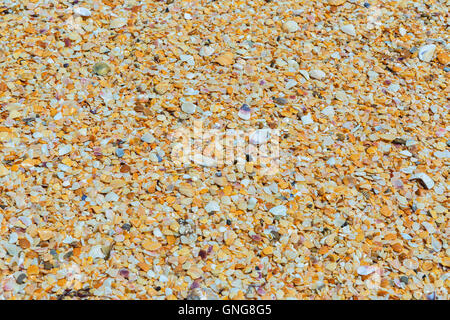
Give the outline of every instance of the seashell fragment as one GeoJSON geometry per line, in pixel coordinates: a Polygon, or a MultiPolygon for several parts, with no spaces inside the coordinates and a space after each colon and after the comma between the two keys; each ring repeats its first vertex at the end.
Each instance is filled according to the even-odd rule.
{"type": "Polygon", "coordinates": [[[91,11],[89,9],[82,7],[75,7],[73,10],[75,14],[77,14],[83,17],[87,17],[91,16],[91,11]]]}
{"type": "Polygon", "coordinates": [[[243,104],[239,110],[238,114],[239,118],[240,118],[244,120],[249,120],[251,116],[251,111],[250,107],[246,104],[243,104]]]}
{"type": "Polygon", "coordinates": [[[295,21],[288,21],[284,23],[282,27],[284,31],[290,33],[298,31],[300,29],[298,25],[295,21]]]}
{"type": "Polygon", "coordinates": [[[213,212],[217,212],[220,211],[220,207],[218,203],[215,201],[211,201],[205,206],[205,210],[209,213],[213,212]]]}
{"type": "Polygon", "coordinates": [[[196,109],[196,105],[190,102],[184,102],[181,107],[182,111],[188,114],[192,114],[195,113],[196,109]]]}
{"type": "Polygon", "coordinates": [[[269,141],[271,135],[270,134],[271,130],[269,129],[259,129],[250,134],[249,139],[250,144],[256,145],[261,144],[263,144],[269,141]]]}
{"type": "Polygon", "coordinates": [[[210,46],[205,46],[201,48],[199,54],[201,56],[211,56],[214,52],[214,48],[210,46]]]}
{"type": "Polygon", "coordinates": [[[421,185],[427,189],[432,189],[434,185],[434,181],[424,173],[418,173],[414,175],[408,180],[418,180],[421,184],[421,185]]]}
{"type": "Polygon", "coordinates": [[[418,56],[420,60],[426,62],[430,62],[433,58],[434,53],[436,48],[436,45],[432,44],[428,45],[425,45],[421,47],[420,47],[419,51],[418,56]]]}
{"type": "Polygon", "coordinates": [[[355,28],[352,24],[349,24],[341,26],[341,31],[347,34],[352,36],[356,36],[356,33],[355,28]]]}
{"type": "Polygon", "coordinates": [[[315,69],[309,72],[309,76],[314,79],[320,80],[324,78],[326,76],[325,72],[324,72],[321,70],[315,69]]]}
{"type": "Polygon", "coordinates": [[[376,267],[372,266],[360,266],[359,268],[358,266],[357,273],[360,275],[368,275],[376,271],[376,267]]]}
{"type": "Polygon", "coordinates": [[[110,28],[114,29],[116,28],[120,28],[126,25],[127,23],[127,19],[123,18],[117,18],[113,20],[111,20],[110,24],[110,28]]]}
{"type": "Polygon", "coordinates": [[[270,209],[269,212],[275,216],[286,216],[287,212],[287,210],[286,206],[282,205],[278,205],[280,206],[276,206],[270,209]]]}
{"type": "Polygon", "coordinates": [[[190,158],[195,163],[202,166],[209,167],[213,167],[217,165],[217,161],[215,159],[205,156],[201,154],[196,154],[190,158]]]}

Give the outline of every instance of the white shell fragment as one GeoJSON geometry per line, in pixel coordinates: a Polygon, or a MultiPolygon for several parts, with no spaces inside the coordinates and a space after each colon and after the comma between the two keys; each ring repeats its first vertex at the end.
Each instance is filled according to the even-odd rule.
{"type": "Polygon", "coordinates": [[[295,32],[299,30],[299,28],[298,24],[294,21],[288,21],[283,24],[283,30],[286,32],[291,32],[289,33],[295,32]]]}
{"type": "Polygon", "coordinates": [[[89,256],[93,258],[93,259],[100,258],[104,258],[105,256],[102,250],[102,246],[100,245],[96,245],[92,247],[89,252],[89,256]]]}
{"type": "Polygon", "coordinates": [[[251,133],[249,137],[249,142],[254,145],[264,144],[265,143],[269,140],[271,136],[270,134],[271,130],[269,129],[258,129],[251,133]]]}
{"type": "Polygon", "coordinates": [[[196,105],[190,102],[184,102],[181,107],[182,111],[188,114],[192,114],[195,113],[196,109],[196,105]]]}
{"type": "Polygon", "coordinates": [[[243,104],[241,108],[239,110],[238,114],[239,118],[243,119],[244,120],[249,120],[251,116],[251,111],[250,107],[246,104],[243,104]]]}
{"type": "Polygon", "coordinates": [[[154,136],[150,133],[148,132],[144,134],[141,138],[142,141],[148,143],[153,143],[155,140],[154,136]]]}
{"type": "Polygon", "coordinates": [[[126,25],[127,23],[127,19],[123,18],[117,18],[113,20],[111,20],[110,24],[110,28],[116,29],[114,28],[120,28],[126,25]]]}
{"type": "Polygon", "coordinates": [[[310,76],[307,70],[299,70],[299,72],[306,80],[310,80],[310,76]]]}
{"type": "Polygon", "coordinates": [[[414,175],[408,180],[419,180],[423,186],[427,189],[432,189],[434,185],[434,181],[428,176],[424,173],[418,173],[414,175]]]}
{"type": "Polygon", "coordinates": [[[215,51],[213,47],[211,46],[205,46],[200,49],[199,54],[201,56],[211,56],[214,52],[215,51]]]}
{"type": "Polygon", "coordinates": [[[191,157],[191,161],[192,161],[196,164],[207,167],[213,167],[217,165],[217,161],[214,159],[210,157],[202,155],[203,154],[195,154],[195,155],[191,157]]]}
{"type": "Polygon", "coordinates": [[[421,47],[420,48],[418,54],[419,59],[424,62],[430,62],[433,58],[434,53],[436,49],[436,45],[432,44],[428,45],[425,45],[421,47]]]}
{"type": "Polygon", "coordinates": [[[70,145],[62,145],[59,147],[58,154],[60,156],[70,153],[72,149],[72,146],[70,145]]]}
{"type": "Polygon", "coordinates": [[[356,33],[355,28],[352,24],[349,24],[341,26],[341,28],[340,28],[343,33],[344,31],[344,33],[352,36],[356,36],[356,33]]]}
{"type": "Polygon", "coordinates": [[[276,206],[270,209],[269,212],[275,216],[286,216],[287,212],[287,210],[286,206],[282,205],[278,205],[280,206],[276,206]]]}
{"type": "Polygon", "coordinates": [[[305,115],[301,117],[301,122],[302,120],[303,125],[307,125],[315,123],[314,122],[314,121],[311,116],[311,114],[306,114],[308,115],[305,115]]]}
{"type": "Polygon", "coordinates": [[[326,76],[325,72],[322,71],[317,69],[316,69],[309,71],[309,76],[314,79],[321,80],[326,76]]]}
{"type": "Polygon", "coordinates": [[[82,7],[75,7],[73,10],[75,14],[77,14],[83,17],[87,17],[91,16],[91,11],[89,9],[82,7]]]}
{"type": "Polygon", "coordinates": [[[371,274],[376,271],[376,267],[374,266],[360,266],[359,268],[358,266],[357,273],[360,275],[367,275],[371,274]]]}
{"type": "Polygon", "coordinates": [[[220,211],[220,205],[215,201],[211,201],[205,206],[205,210],[209,213],[213,212],[217,212],[220,211]]]}

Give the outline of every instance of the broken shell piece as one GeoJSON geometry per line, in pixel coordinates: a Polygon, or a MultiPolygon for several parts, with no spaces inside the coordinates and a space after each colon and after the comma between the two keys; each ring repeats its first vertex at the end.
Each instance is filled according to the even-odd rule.
{"type": "Polygon", "coordinates": [[[250,107],[246,104],[243,104],[239,110],[238,114],[239,118],[240,118],[244,120],[249,120],[251,116],[251,111],[250,107]]]}
{"type": "Polygon", "coordinates": [[[220,211],[220,207],[218,203],[215,201],[211,201],[205,206],[205,210],[209,213],[213,212],[217,212],[220,211]]]}
{"type": "Polygon", "coordinates": [[[113,20],[111,20],[110,24],[110,28],[114,29],[116,28],[120,28],[126,25],[127,23],[127,19],[123,18],[117,18],[113,20]]]}
{"type": "Polygon", "coordinates": [[[156,93],[162,95],[167,92],[167,91],[169,87],[169,83],[167,82],[160,82],[160,83],[156,85],[154,89],[156,93]]]}
{"type": "Polygon", "coordinates": [[[0,177],[1,177],[5,176],[9,174],[9,170],[2,164],[0,164],[0,177]]]}
{"type": "Polygon", "coordinates": [[[432,44],[428,45],[426,45],[422,46],[419,50],[418,56],[420,60],[425,62],[429,62],[432,60],[436,47],[436,45],[432,44]]]}
{"type": "Polygon", "coordinates": [[[311,71],[310,70],[309,74],[311,78],[319,80],[323,79],[326,75],[322,70],[315,69],[311,71]]]}
{"type": "Polygon", "coordinates": [[[58,154],[60,156],[70,153],[72,149],[72,146],[70,145],[62,145],[59,147],[58,154]]]}
{"type": "Polygon", "coordinates": [[[414,175],[408,180],[418,180],[424,188],[429,189],[433,188],[434,184],[434,181],[424,173],[419,173],[414,175]]]}
{"type": "Polygon", "coordinates": [[[141,138],[142,141],[148,143],[153,143],[155,140],[154,136],[150,133],[148,132],[144,134],[141,138]]]}
{"type": "Polygon", "coordinates": [[[83,17],[87,17],[91,16],[91,11],[89,9],[82,7],[75,7],[73,10],[75,14],[77,14],[83,17]]]}
{"type": "Polygon", "coordinates": [[[218,300],[219,298],[211,289],[200,287],[195,287],[190,289],[186,298],[188,300],[218,300]]]}
{"type": "Polygon", "coordinates": [[[287,210],[286,206],[282,205],[278,205],[280,206],[276,206],[270,209],[269,212],[273,214],[275,216],[286,216],[287,212],[287,210]]]}
{"type": "Polygon", "coordinates": [[[205,290],[201,288],[195,288],[190,290],[186,299],[189,300],[207,300],[207,296],[205,290]]]}
{"type": "Polygon", "coordinates": [[[288,21],[284,23],[282,27],[285,32],[289,32],[289,33],[298,31],[300,29],[298,25],[295,21],[288,21]]]}
{"type": "Polygon", "coordinates": [[[308,115],[305,115],[301,117],[301,122],[302,120],[303,125],[307,125],[315,123],[314,122],[314,121],[311,116],[311,114],[306,114],[308,115]]]}
{"type": "Polygon", "coordinates": [[[233,63],[233,58],[234,56],[232,52],[227,52],[217,57],[215,61],[216,62],[221,65],[224,66],[225,66],[229,65],[233,63]]]}
{"type": "Polygon", "coordinates": [[[217,165],[217,161],[215,159],[205,156],[201,154],[196,154],[190,158],[195,163],[202,166],[209,167],[213,167],[217,165]]]}
{"type": "Polygon", "coordinates": [[[310,78],[309,74],[307,70],[299,70],[299,72],[306,80],[310,80],[310,78]]]}
{"type": "Polygon", "coordinates": [[[352,36],[356,36],[356,33],[355,28],[352,24],[349,24],[341,26],[341,31],[347,34],[352,36]]]}
{"type": "Polygon", "coordinates": [[[428,300],[436,300],[436,294],[433,290],[433,292],[429,293],[426,294],[427,301],[428,300]]]}
{"type": "Polygon", "coordinates": [[[347,1],[345,0],[328,0],[328,4],[335,6],[339,6],[345,3],[347,1]]]}
{"type": "Polygon", "coordinates": [[[277,104],[278,105],[286,105],[288,101],[287,100],[287,99],[280,97],[274,97],[276,98],[272,98],[273,102],[277,104]]]}
{"type": "Polygon", "coordinates": [[[94,245],[89,252],[89,256],[93,258],[93,259],[100,258],[104,258],[105,256],[102,250],[102,246],[100,245],[94,245]]]}
{"type": "Polygon", "coordinates": [[[201,56],[211,56],[214,52],[214,48],[210,46],[205,46],[201,48],[199,54],[201,56]]]}
{"type": "Polygon", "coordinates": [[[357,273],[360,275],[368,275],[376,271],[376,267],[374,266],[360,266],[359,268],[358,266],[357,273]]]}
{"type": "Polygon", "coordinates": [[[263,144],[270,140],[270,129],[259,129],[250,134],[249,138],[249,142],[254,145],[263,144]]]}

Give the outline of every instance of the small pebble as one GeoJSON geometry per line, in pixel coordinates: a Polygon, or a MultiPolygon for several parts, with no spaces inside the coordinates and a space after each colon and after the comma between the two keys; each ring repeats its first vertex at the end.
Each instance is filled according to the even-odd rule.
{"type": "Polygon", "coordinates": [[[286,105],[288,103],[287,99],[280,97],[276,97],[271,99],[275,102],[273,103],[275,103],[279,105],[286,105]]]}
{"type": "Polygon", "coordinates": [[[121,158],[122,157],[124,156],[124,150],[121,148],[117,148],[115,152],[117,157],[121,158]]]}
{"type": "Polygon", "coordinates": [[[94,73],[101,76],[107,75],[111,70],[110,66],[104,62],[99,62],[95,64],[93,68],[94,73]]]}
{"type": "Polygon", "coordinates": [[[188,114],[194,114],[196,110],[196,105],[190,102],[184,102],[181,107],[182,111],[188,114]]]}
{"type": "Polygon", "coordinates": [[[27,275],[25,273],[21,273],[21,275],[20,273],[16,279],[16,283],[20,285],[24,284],[26,279],[27,279],[27,275]]]}

